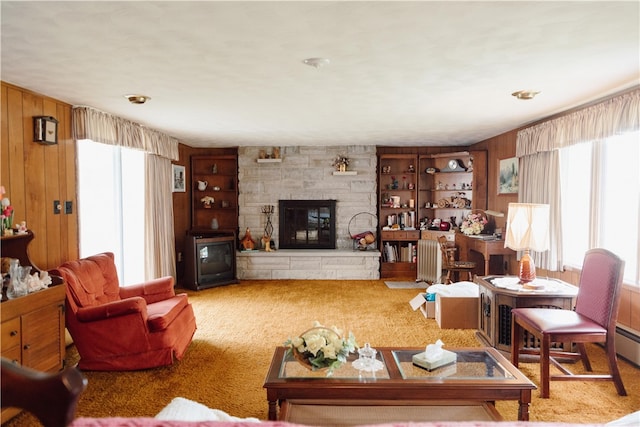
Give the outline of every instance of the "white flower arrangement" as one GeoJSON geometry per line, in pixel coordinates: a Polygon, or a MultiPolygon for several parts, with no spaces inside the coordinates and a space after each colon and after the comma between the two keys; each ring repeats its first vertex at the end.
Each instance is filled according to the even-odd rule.
{"type": "Polygon", "coordinates": [[[471,213],[463,221],[459,229],[466,235],[476,235],[481,233],[484,229],[484,227],[488,222],[487,218],[483,215],[478,213],[471,213]]]}
{"type": "Polygon", "coordinates": [[[216,200],[212,197],[210,196],[206,196],[202,198],[201,201],[205,206],[211,206],[215,201],[216,200]]]}
{"type": "Polygon", "coordinates": [[[316,321],[313,327],[297,337],[289,339],[283,344],[288,347],[287,353],[292,354],[302,363],[307,362],[312,370],[328,369],[329,374],[346,362],[349,354],[356,351],[357,345],[353,332],[349,332],[347,339],[342,336],[342,331],[336,327],[326,328],[316,321]]]}

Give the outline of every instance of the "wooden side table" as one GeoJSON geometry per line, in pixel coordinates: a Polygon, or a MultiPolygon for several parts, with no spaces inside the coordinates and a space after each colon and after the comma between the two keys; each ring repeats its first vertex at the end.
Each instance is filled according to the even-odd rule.
{"type": "MultiPolygon", "coordinates": [[[[490,239],[486,240],[480,236],[474,237],[468,236],[461,233],[455,233],[456,244],[459,248],[459,259],[467,261],[474,261],[478,257],[474,257],[473,253],[480,254],[484,262],[479,264],[476,269],[476,273],[483,276],[490,275],[491,257],[501,257],[514,255],[517,253],[511,249],[504,246],[504,240],[500,239],[490,239]]],[[[505,271],[501,265],[500,269],[494,268],[493,273],[501,273],[505,271]]]]}
{"type": "Polygon", "coordinates": [[[565,309],[572,309],[578,291],[578,287],[556,279],[538,279],[548,285],[542,290],[525,290],[517,284],[517,277],[511,276],[488,276],[480,277],[476,276],[475,282],[479,285],[479,335],[481,339],[491,346],[499,350],[510,352],[511,340],[511,309],[522,307],[539,307],[565,309]]]}

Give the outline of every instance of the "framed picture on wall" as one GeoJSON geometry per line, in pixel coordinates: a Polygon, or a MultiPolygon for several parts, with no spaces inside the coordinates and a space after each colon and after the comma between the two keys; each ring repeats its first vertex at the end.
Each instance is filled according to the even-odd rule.
{"type": "Polygon", "coordinates": [[[185,175],[185,167],[180,165],[176,165],[172,165],[173,177],[173,185],[172,192],[186,192],[185,175]]]}
{"type": "Polygon", "coordinates": [[[518,159],[517,157],[499,160],[498,174],[499,172],[498,181],[498,194],[517,194],[518,192],[519,182],[518,159]]]}

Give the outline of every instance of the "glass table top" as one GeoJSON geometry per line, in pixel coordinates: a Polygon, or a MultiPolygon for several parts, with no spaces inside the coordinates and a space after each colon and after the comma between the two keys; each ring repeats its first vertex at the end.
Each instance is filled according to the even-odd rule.
{"type": "MultiPolygon", "coordinates": [[[[378,380],[391,379],[390,370],[395,372],[399,371],[402,380],[427,380],[431,379],[496,381],[514,379],[514,375],[499,361],[489,352],[482,348],[477,349],[451,350],[456,353],[457,357],[454,363],[440,367],[430,371],[413,364],[412,356],[425,350],[422,349],[395,349],[380,351],[376,354],[376,360],[380,361],[381,369],[374,372],[358,370],[352,363],[359,358],[357,354],[351,354],[348,361],[328,375],[326,370],[312,371],[297,361],[291,354],[285,353],[278,374],[278,378],[285,379],[310,379],[314,378],[325,379],[360,380],[373,379],[378,380]]],[[[397,373],[392,376],[397,378],[397,373]]]]}
{"type": "Polygon", "coordinates": [[[392,352],[395,362],[399,368],[403,379],[411,379],[446,378],[452,380],[501,380],[515,378],[501,363],[494,358],[492,354],[482,349],[473,350],[455,351],[457,357],[455,362],[450,364],[439,367],[430,371],[421,367],[414,365],[412,361],[412,356],[422,351],[410,350],[393,350],[392,352]]]}
{"type": "Polygon", "coordinates": [[[358,354],[350,354],[347,362],[342,364],[342,366],[336,369],[329,375],[327,370],[322,370],[312,371],[301,364],[290,354],[285,353],[279,374],[279,378],[285,378],[290,379],[299,378],[303,378],[307,379],[312,378],[355,379],[372,378],[381,379],[390,378],[388,370],[381,353],[376,354],[376,359],[381,362],[382,369],[374,372],[360,371],[353,366],[353,361],[358,359],[358,354]]]}

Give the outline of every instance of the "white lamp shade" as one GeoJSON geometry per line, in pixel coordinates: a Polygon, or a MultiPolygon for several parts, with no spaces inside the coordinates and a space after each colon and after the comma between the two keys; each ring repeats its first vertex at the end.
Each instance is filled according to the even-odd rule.
{"type": "Polygon", "coordinates": [[[550,247],[549,236],[550,206],[547,204],[515,203],[509,203],[508,208],[508,215],[506,224],[505,247],[518,251],[524,250],[545,251],[550,247]]]}

